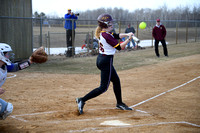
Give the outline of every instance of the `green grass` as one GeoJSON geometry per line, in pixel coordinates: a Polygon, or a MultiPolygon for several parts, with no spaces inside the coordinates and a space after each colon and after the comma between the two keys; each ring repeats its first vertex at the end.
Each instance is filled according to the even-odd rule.
{"type": "MultiPolygon", "coordinates": [[[[121,51],[116,53],[114,59],[114,65],[117,71],[130,69],[133,68],[148,65],[154,64],[178,58],[197,54],[200,54],[200,43],[187,43],[183,44],[178,44],[168,45],[168,49],[169,57],[165,57],[163,54],[163,50],[161,45],[159,49],[161,57],[159,58],[156,57],[154,52],[154,48],[148,48],[141,50],[132,51],[126,52],[121,51]]],[[[99,71],[96,66],[96,57],[98,56],[87,57],[67,58],[64,56],[49,56],[49,59],[46,63],[42,64],[34,64],[29,68],[24,71],[28,72],[32,72],[51,73],[55,73],[74,74],[95,74],[99,73],[99,71]]]]}

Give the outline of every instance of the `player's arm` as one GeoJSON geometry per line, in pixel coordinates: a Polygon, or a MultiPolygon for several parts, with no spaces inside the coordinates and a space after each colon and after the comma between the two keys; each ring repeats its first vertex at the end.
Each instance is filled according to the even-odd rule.
{"type": "Polygon", "coordinates": [[[119,35],[120,34],[114,33],[111,34],[113,35],[115,39],[121,39],[119,35]]]}
{"type": "Polygon", "coordinates": [[[113,33],[107,34],[105,31],[102,35],[102,37],[103,35],[105,39],[106,37],[106,42],[112,46],[112,47],[118,49],[116,50],[121,50],[120,44],[119,43],[117,39],[121,39],[119,38],[119,34],[113,33]],[[110,35],[112,34],[112,36],[110,35]]]}
{"type": "Polygon", "coordinates": [[[120,33],[119,36],[120,39],[128,36],[133,36],[135,35],[131,32],[127,33],[120,33]]]}
{"type": "Polygon", "coordinates": [[[113,48],[115,48],[120,51],[122,49],[119,43],[113,48]]]}
{"type": "Polygon", "coordinates": [[[7,71],[10,72],[14,72],[25,69],[26,68],[30,66],[31,64],[32,63],[28,60],[26,61],[25,61],[17,63],[11,63],[11,65],[7,65],[7,71]]]}
{"type": "Polygon", "coordinates": [[[73,16],[72,14],[70,18],[73,19],[77,20],[78,18],[74,13],[73,16]]]}
{"type": "Polygon", "coordinates": [[[65,15],[65,19],[77,19],[79,17],[75,16],[72,12],[71,14],[67,14],[65,15]]]}
{"type": "MultiPolygon", "coordinates": [[[[118,50],[124,49],[127,44],[131,39],[134,34],[131,32],[129,33],[118,33],[120,34],[112,33],[112,35],[113,35],[115,39],[120,39],[128,36],[129,38],[122,43],[119,43],[113,47],[116,48],[118,50]]],[[[109,43],[109,40],[107,40],[109,44],[111,44],[111,42],[109,43]]]]}
{"type": "Polygon", "coordinates": [[[112,35],[113,35],[115,39],[119,39],[129,36],[129,35],[133,36],[135,35],[131,32],[127,33],[118,33],[120,34],[112,33],[112,35]]]}
{"type": "Polygon", "coordinates": [[[119,36],[121,38],[127,37],[128,35],[129,38],[125,40],[125,41],[120,44],[121,49],[124,49],[128,42],[130,42],[130,40],[131,40],[133,35],[135,35],[131,32],[129,33],[120,33],[119,36]]]}
{"type": "Polygon", "coordinates": [[[130,39],[126,39],[124,42],[120,43],[119,43],[113,48],[116,48],[118,50],[124,49],[127,44],[131,39],[132,37],[130,39]]]}

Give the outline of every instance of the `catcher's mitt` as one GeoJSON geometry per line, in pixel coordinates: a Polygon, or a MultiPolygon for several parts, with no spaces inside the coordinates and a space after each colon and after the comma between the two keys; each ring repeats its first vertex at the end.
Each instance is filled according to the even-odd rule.
{"type": "Polygon", "coordinates": [[[30,61],[36,63],[43,63],[47,61],[48,60],[48,56],[44,50],[44,49],[45,48],[41,47],[37,49],[36,49],[32,54],[30,58],[30,61]]]}

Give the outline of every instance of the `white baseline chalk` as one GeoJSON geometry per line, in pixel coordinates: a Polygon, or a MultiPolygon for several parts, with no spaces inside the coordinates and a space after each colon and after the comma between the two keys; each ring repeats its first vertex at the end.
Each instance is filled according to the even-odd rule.
{"type": "Polygon", "coordinates": [[[176,122],[163,122],[153,123],[145,124],[135,125],[125,126],[121,126],[115,127],[117,126],[113,127],[105,127],[91,128],[87,128],[79,130],[69,130],[70,133],[75,132],[84,132],[88,131],[86,132],[95,131],[102,131],[116,129],[121,128],[119,129],[124,128],[130,128],[137,127],[152,126],[162,125],[173,124],[184,124],[189,125],[195,127],[200,127],[200,125],[195,124],[183,121],[180,121],[176,122]]]}
{"type": "Polygon", "coordinates": [[[14,119],[16,119],[20,121],[27,122],[28,122],[28,121],[21,118],[18,118],[14,116],[8,116],[14,119]]]}
{"type": "Polygon", "coordinates": [[[17,76],[18,75],[10,73],[8,74],[12,76],[7,76],[7,78],[13,78],[17,76]]]}
{"type": "Polygon", "coordinates": [[[14,117],[18,116],[16,117],[23,116],[27,116],[36,115],[49,114],[59,112],[57,111],[50,111],[48,112],[42,112],[38,113],[26,114],[17,115],[13,115],[14,117]]]}
{"type": "Polygon", "coordinates": [[[200,78],[200,76],[198,77],[197,77],[183,84],[169,90],[165,92],[159,94],[155,96],[141,102],[131,106],[129,107],[131,108],[135,107],[144,103],[151,100],[156,98],[167,93],[179,88],[188,84],[200,78]]]}
{"type": "Polygon", "coordinates": [[[44,112],[36,113],[28,114],[14,115],[8,116],[14,119],[16,119],[20,121],[27,122],[29,121],[18,117],[29,116],[36,115],[49,114],[59,112],[57,111],[50,111],[48,112],[44,112]]]}

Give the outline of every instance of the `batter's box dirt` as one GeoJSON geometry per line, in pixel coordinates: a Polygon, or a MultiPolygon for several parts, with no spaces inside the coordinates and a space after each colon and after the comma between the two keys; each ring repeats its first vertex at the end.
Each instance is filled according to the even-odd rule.
{"type": "Polygon", "coordinates": [[[14,119],[16,119],[23,122],[28,122],[37,123],[37,121],[44,122],[49,121],[46,123],[60,123],[64,121],[65,123],[74,121],[81,122],[94,121],[112,119],[125,119],[139,120],[143,118],[144,117],[151,116],[150,114],[142,112],[137,110],[129,111],[124,111],[116,109],[107,109],[101,110],[95,109],[97,110],[92,109],[91,111],[90,109],[86,112],[88,113],[81,116],[78,116],[78,112],[76,111],[57,111],[41,112],[29,114],[16,115],[10,116],[14,119]]]}

